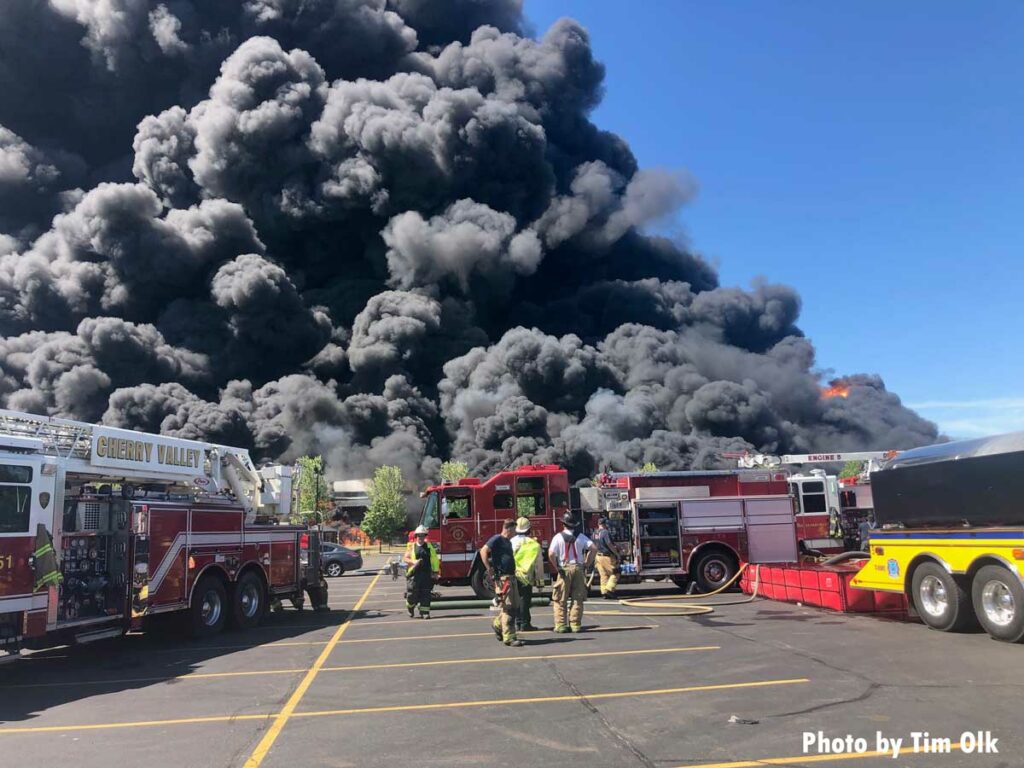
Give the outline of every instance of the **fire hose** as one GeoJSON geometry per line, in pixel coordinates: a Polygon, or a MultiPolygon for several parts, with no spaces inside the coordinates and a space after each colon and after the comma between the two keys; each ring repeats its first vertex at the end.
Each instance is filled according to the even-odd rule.
{"type": "Polygon", "coordinates": [[[755,567],[755,575],[752,594],[743,598],[718,602],[711,605],[694,604],[690,601],[715,597],[728,589],[739,580],[750,564],[744,564],[730,580],[714,591],[698,595],[642,597],[623,598],[618,601],[619,605],[634,610],[588,610],[587,615],[635,615],[656,617],[661,616],[687,616],[706,615],[714,612],[715,608],[719,607],[746,604],[756,599],[759,591],[759,565],[755,567]]]}

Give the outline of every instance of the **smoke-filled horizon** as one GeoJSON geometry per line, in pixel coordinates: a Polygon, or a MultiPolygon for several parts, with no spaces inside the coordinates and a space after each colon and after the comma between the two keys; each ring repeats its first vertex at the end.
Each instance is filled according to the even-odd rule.
{"type": "Polygon", "coordinates": [[[334,476],[366,476],[377,464],[397,464],[414,483],[435,478],[443,458],[464,459],[476,475],[527,462],[562,463],[576,477],[653,462],[665,470],[719,465],[722,451],[786,452],[905,448],[936,441],[936,426],[904,407],[876,374],[843,375],[844,397],[824,397],[813,346],[797,325],[801,299],[792,288],[765,282],[747,290],[720,286],[714,267],[682,243],[644,233],[646,226],[674,213],[694,192],[687,176],[638,166],[625,138],[602,130],[589,117],[601,98],[604,72],[580,23],[563,18],[536,39],[526,35],[520,0],[7,0],[0,10],[0,402],[10,408],[246,446],[259,458],[286,460],[322,452],[334,476]]]}

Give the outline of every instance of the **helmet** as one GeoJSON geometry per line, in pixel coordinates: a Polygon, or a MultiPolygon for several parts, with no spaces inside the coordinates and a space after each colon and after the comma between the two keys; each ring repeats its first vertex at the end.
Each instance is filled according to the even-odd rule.
{"type": "Polygon", "coordinates": [[[561,522],[567,527],[572,528],[576,526],[577,522],[575,516],[571,512],[567,512],[561,517],[561,522]]]}
{"type": "Polygon", "coordinates": [[[419,525],[414,531],[414,535],[424,535],[424,536],[428,535],[429,529],[423,525],[419,525]]]}
{"type": "Polygon", "coordinates": [[[516,521],[516,534],[524,534],[530,531],[531,526],[531,522],[529,518],[525,517],[519,517],[516,521]]]}
{"type": "Polygon", "coordinates": [[[609,521],[607,517],[601,517],[599,520],[599,525],[606,527],[610,526],[609,525],[609,521]]]}

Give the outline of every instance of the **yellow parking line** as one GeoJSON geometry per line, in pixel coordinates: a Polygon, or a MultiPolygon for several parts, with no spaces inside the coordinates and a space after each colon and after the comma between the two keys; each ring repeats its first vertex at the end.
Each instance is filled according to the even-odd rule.
{"type": "MultiPolygon", "coordinates": [[[[419,640],[429,640],[472,637],[486,637],[493,636],[494,632],[476,633],[433,634],[376,638],[371,638],[339,641],[339,644],[356,644],[419,640]]],[[[588,634],[607,631],[617,631],[635,629],[646,629],[653,628],[653,625],[636,625],[632,626],[598,627],[588,628],[583,634],[588,634]]]]}
{"type": "MultiPolygon", "coordinates": [[[[494,706],[510,706],[530,704],[578,701],[588,701],[634,697],[655,696],[707,691],[744,689],[809,683],[809,678],[797,678],[748,682],[594,694],[469,701],[431,704],[405,705],[299,712],[290,712],[290,717],[301,718],[447,709],[494,706]]],[[[283,716],[283,712],[277,713],[202,717],[179,719],[88,724],[21,727],[0,729],[0,735],[15,734],[78,731],[231,722],[250,720],[263,720],[283,716]]]]}
{"type": "MultiPolygon", "coordinates": [[[[319,672],[333,672],[406,668],[487,663],[519,662],[534,660],[545,660],[688,652],[719,650],[720,646],[696,646],[688,647],[597,652],[586,652],[544,655],[521,655],[485,658],[471,658],[418,662],[375,664],[322,667],[319,672]]],[[[115,685],[154,682],[177,682],[229,678],[298,674],[308,672],[308,667],[231,672],[191,673],[171,677],[163,676],[36,683],[0,685],[0,690],[55,687],[66,687],[70,685],[115,685]]]]}
{"type": "Polygon", "coordinates": [[[61,725],[6,728],[0,729],[0,735],[11,734],[37,733],[100,730],[178,725],[232,722],[251,720],[265,720],[275,717],[277,713],[266,713],[262,714],[217,716],[143,721],[135,721],[116,723],[104,723],[77,725],[61,725]]]}
{"type": "Polygon", "coordinates": [[[799,684],[810,682],[809,678],[799,678],[741,683],[722,684],[621,692],[508,699],[484,700],[431,704],[402,705],[301,712],[294,713],[292,717],[316,717],[413,711],[479,707],[579,701],[584,700],[590,701],[631,697],[653,696],[705,691],[724,690],[799,684]]]}
{"type": "MultiPolygon", "coordinates": [[[[798,765],[859,759],[875,757],[892,757],[892,753],[884,751],[872,751],[860,753],[843,753],[819,755],[804,755],[788,757],[762,758],[758,759],[729,762],[691,764],[677,768],[761,768],[765,766],[781,766],[798,765]]],[[[903,750],[900,755],[907,758],[922,754],[927,754],[932,757],[933,753],[916,752],[903,750]]],[[[951,744],[951,749],[956,750],[960,749],[960,744],[951,744]]]]}
{"type": "Polygon", "coordinates": [[[674,653],[719,650],[721,646],[696,646],[690,647],[598,652],[587,652],[541,655],[523,655],[483,658],[473,658],[419,662],[377,664],[324,667],[322,672],[409,668],[449,665],[462,665],[488,663],[500,663],[583,658],[674,653]]]}
{"type": "MultiPolygon", "coordinates": [[[[283,728],[334,648],[352,621],[352,613],[348,618],[340,625],[317,659],[294,691],[273,723],[245,763],[245,768],[258,768],[275,742],[283,728]]],[[[358,611],[380,578],[379,573],[373,579],[353,609],[358,611]]]]}

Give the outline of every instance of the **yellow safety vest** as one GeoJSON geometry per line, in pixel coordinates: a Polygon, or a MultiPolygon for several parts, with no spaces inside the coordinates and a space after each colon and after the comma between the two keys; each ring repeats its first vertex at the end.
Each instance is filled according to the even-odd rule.
{"type": "Polygon", "coordinates": [[[517,579],[524,585],[530,583],[535,563],[541,551],[541,545],[535,540],[531,538],[526,538],[514,554],[516,573],[517,579]]]}
{"type": "MultiPolygon", "coordinates": [[[[432,572],[436,574],[440,572],[440,558],[436,548],[432,543],[426,542],[430,555],[430,564],[432,572]]],[[[414,557],[416,543],[413,541],[407,543],[407,547],[406,551],[410,557],[414,557]]],[[[407,567],[407,576],[411,574],[412,565],[407,567]]]]}

